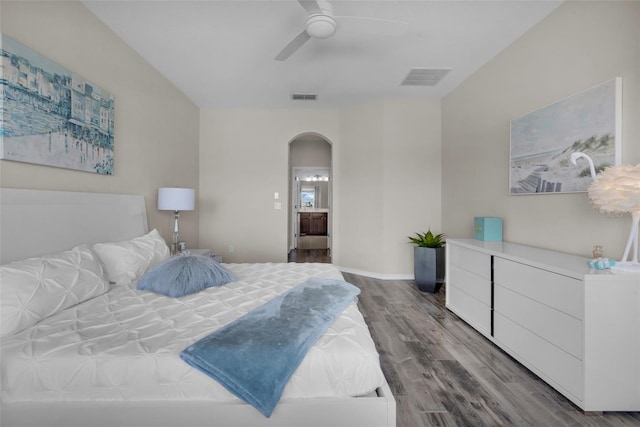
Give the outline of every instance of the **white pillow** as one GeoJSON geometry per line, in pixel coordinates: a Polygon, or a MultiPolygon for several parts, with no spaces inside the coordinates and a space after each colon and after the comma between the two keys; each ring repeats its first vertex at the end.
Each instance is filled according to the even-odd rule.
{"type": "Polygon", "coordinates": [[[93,245],[92,249],[96,252],[104,267],[106,276],[111,283],[122,284],[128,283],[141,277],[150,268],[163,261],[169,257],[170,252],[166,242],[155,229],[145,235],[125,241],[112,243],[100,243],[93,245]]]}
{"type": "Polygon", "coordinates": [[[27,259],[0,266],[0,337],[6,337],[33,325],[45,318],[79,303],[107,292],[110,286],[103,274],[103,268],[94,253],[85,244],[71,250],[34,258],[27,259]]]}

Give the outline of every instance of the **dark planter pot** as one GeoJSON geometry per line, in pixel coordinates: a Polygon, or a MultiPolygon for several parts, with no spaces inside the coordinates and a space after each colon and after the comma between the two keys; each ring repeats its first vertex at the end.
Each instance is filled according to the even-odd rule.
{"type": "Polygon", "coordinates": [[[424,292],[435,293],[439,290],[444,282],[445,270],[445,247],[435,248],[420,247],[414,246],[414,272],[415,280],[419,290],[424,292]]]}

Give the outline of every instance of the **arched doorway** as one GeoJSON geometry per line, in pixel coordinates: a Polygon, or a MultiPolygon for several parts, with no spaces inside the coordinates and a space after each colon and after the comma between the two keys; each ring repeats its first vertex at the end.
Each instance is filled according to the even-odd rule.
{"type": "Polygon", "coordinates": [[[313,133],[298,135],[289,144],[289,223],[288,229],[289,235],[289,260],[301,262],[307,261],[322,262],[330,262],[331,237],[332,173],[332,147],[329,141],[321,135],[313,133]]]}

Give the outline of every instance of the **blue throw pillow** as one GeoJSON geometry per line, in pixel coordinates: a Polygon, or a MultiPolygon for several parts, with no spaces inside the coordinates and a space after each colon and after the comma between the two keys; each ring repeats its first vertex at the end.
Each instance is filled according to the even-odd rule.
{"type": "Polygon", "coordinates": [[[140,290],[147,290],[171,297],[179,297],[200,291],[206,288],[220,286],[237,280],[234,275],[211,258],[197,255],[179,255],[168,259],[148,271],[137,283],[136,288],[140,290]]]}

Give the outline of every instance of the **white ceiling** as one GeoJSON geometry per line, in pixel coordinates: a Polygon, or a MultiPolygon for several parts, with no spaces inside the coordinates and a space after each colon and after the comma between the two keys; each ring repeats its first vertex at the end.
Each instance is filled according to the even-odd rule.
{"type": "Polygon", "coordinates": [[[397,37],[348,33],[338,28],[334,36],[323,40],[311,39],[287,60],[282,63],[273,59],[289,41],[304,29],[307,13],[296,0],[202,0],[198,1],[172,0],[155,1],[85,0],[84,4],[117,34],[196,104],[203,108],[225,107],[258,108],[334,107],[355,105],[381,98],[441,98],[557,7],[562,1],[531,0],[491,1],[478,0],[458,1],[377,0],[331,0],[335,15],[354,15],[404,21],[410,25],[407,34],[397,37]],[[435,86],[400,86],[412,67],[453,69],[435,86]],[[293,92],[317,93],[318,101],[291,101],[293,92]]]}

